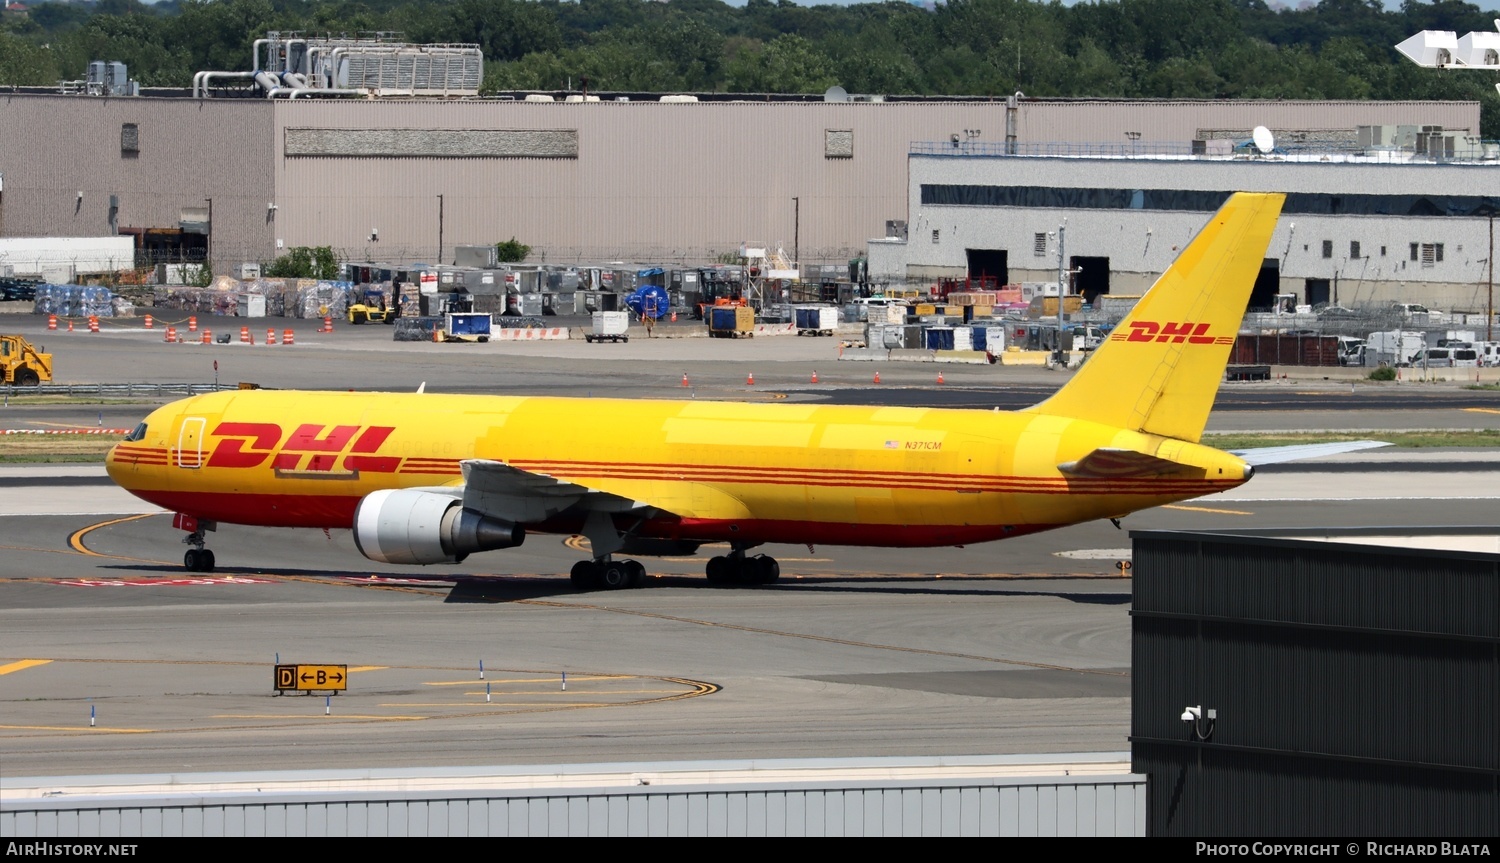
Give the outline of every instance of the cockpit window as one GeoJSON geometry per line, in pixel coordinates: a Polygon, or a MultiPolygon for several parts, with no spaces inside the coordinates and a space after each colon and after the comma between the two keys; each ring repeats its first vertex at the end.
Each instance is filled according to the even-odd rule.
{"type": "Polygon", "coordinates": [[[143,422],[137,425],[123,440],[130,442],[140,441],[146,436],[147,430],[147,424],[143,422]]]}

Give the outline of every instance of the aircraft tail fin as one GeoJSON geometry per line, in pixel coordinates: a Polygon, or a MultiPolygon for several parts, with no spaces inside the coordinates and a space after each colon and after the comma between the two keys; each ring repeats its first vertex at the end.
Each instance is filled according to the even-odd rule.
{"type": "Polygon", "coordinates": [[[1234,193],[1185,248],[1128,315],[1061,390],[1029,411],[1090,421],[1197,443],[1201,435],[1285,198],[1282,193],[1234,193]]]}

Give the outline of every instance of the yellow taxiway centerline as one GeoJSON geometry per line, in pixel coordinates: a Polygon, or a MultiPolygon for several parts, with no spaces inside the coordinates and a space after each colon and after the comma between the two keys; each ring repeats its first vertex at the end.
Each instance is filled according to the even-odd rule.
{"type": "Polygon", "coordinates": [[[26,659],[13,662],[4,665],[0,665],[0,675],[11,673],[42,665],[49,664],[53,660],[45,659],[26,659]]]}
{"type": "Polygon", "coordinates": [[[1243,515],[1253,515],[1253,512],[1236,510],[1204,507],[1185,505],[1178,505],[1168,504],[1161,507],[1163,509],[1213,513],[1218,514],[1243,515]]]}

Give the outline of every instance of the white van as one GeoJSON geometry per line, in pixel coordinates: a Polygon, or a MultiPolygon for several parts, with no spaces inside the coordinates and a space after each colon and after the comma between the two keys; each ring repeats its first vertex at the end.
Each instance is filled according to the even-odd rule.
{"type": "Polygon", "coordinates": [[[1441,368],[1476,368],[1479,364],[1479,353],[1473,346],[1444,346],[1446,347],[1429,348],[1419,352],[1410,360],[1410,367],[1441,368]]]}

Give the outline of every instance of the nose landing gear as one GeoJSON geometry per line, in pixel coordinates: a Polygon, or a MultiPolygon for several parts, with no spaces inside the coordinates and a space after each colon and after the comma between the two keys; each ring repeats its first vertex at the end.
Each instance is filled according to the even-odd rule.
{"type": "Polygon", "coordinates": [[[191,547],[184,553],[184,566],[188,571],[208,573],[214,571],[215,565],[215,556],[212,550],[205,548],[205,538],[202,530],[197,530],[184,537],[183,542],[191,547]]]}
{"type": "Polygon", "coordinates": [[[192,572],[213,572],[215,567],[214,553],[205,547],[205,532],[216,530],[216,522],[205,519],[200,519],[185,513],[175,513],[173,522],[173,526],[178,529],[188,531],[188,535],[183,538],[182,542],[190,547],[184,554],[184,568],[192,572]]]}

